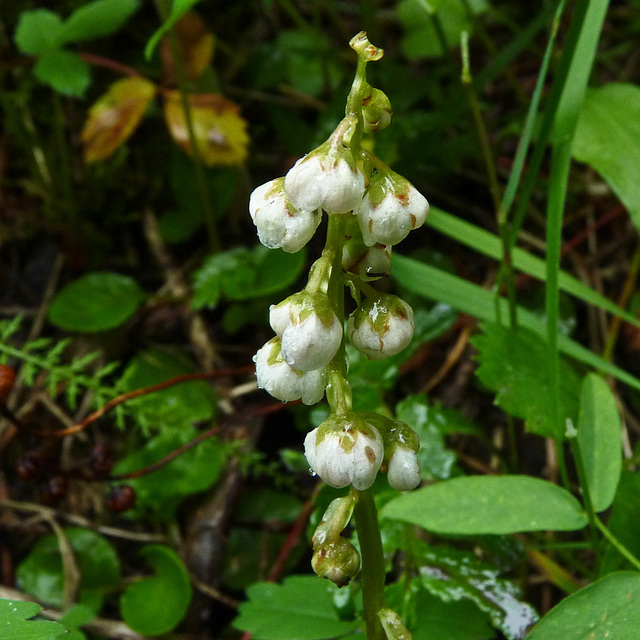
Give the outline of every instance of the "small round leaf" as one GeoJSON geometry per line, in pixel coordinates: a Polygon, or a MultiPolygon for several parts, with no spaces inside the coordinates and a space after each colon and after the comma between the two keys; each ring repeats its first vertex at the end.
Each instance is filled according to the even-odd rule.
{"type": "Polygon", "coordinates": [[[143,298],[144,294],[135,280],[121,274],[105,272],[96,272],[85,275],[71,283],[61,290],[55,298],[49,310],[49,321],[56,326],[71,331],[96,332],[111,329],[120,325],[132,316],[143,298]]]}

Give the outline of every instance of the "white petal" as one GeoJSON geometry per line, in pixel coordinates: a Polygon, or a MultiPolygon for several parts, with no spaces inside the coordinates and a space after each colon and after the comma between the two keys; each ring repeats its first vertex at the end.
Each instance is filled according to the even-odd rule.
{"type": "Polygon", "coordinates": [[[416,454],[411,450],[400,447],[398,447],[390,459],[388,469],[388,480],[390,485],[395,489],[401,491],[405,491],[413,489],[420,483],[420,471],[416,454]]]}

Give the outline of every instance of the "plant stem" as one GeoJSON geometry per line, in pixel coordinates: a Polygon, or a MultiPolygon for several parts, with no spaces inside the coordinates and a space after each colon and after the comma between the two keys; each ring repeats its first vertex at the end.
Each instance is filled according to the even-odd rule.
{"type": "Polygon", "coordinates": [[[613,547],[638,570],[640,570],[640,560],[625,547],[615,536],[601,520],[596,515],[595,520],[595,524],[604,536],[613,547]]]}
{"type": "MultiPolygon", "coordinates": [[[[199,149],[194,127],[185,71],[177,35],[174,26],[167,32],[175,65],[176,77],[181,100],[181,104],[187,129],[197,186],[207,228],[210,247],[214,254],[220,251],[220,240],[215,217],[211,204],[211,199],[207,185],[204,164],[199,149]]],[[[166,20],[168,13],[165,0],[156,0],[156,5],[162,20],[166,20]]]]}
{"type": "Polygon", "coordinates": [[[385,640],[385,634],[378,616],[379,611],[386,606],[384,594],[385,572],[383,551],[377,514],[372,489],[357,492],[358,501],[355,507],[356,528],[360,545],[362,561],[361,579],[363,594],[364,614],[367,636],[367,640],[385,640]]]}

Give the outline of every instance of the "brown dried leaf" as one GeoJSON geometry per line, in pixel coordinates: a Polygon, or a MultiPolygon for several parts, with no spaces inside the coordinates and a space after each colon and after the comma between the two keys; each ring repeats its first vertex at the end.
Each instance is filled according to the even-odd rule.
{"type": "MultiPolygon", "coordinates": [[[[246,158],[249,139],[246,129],[248,124],[240,115],[238,106],[218,94],[191,94],[189,99],[191,118],[198,149],[203,160],[208,166],[242,164],[246,158]]],[[[171,134],[175,141],[188,153],[192,152],[186,120],[179,92],[175,91],[165,92],[164,115],[171,134]]]]}
{"type": "MultiPolygon", "coordinates": [[[[174,26],[186,77],[190,80],[196,79],[209,65],[212,61],[215,41],[213,35],[206,27],[203,21],[196,12],[188,12],[174,26]]],[[[166,85],[173,86],[177,84],[174,61],[169,36],[165,35],[162,40],[161,47],[161,56],[164,68],[164,81],[166,85]]]]}
{"type": "Polygon", "coordinates": [[[135,76],[122,79],[112,84],[108,91],[90,108],[81,136],[84,146],[84,155],[86,163],[93,163],[104,159],[111,155],[120,145],[124,143],[133,132],[142,118],[150,102],[156,94],[156,85],[145,78],[135,76]]]}

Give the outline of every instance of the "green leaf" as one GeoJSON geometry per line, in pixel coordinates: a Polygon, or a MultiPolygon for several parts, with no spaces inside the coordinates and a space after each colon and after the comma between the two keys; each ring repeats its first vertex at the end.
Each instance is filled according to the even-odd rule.
{"type": "Polygon", "coordinates": [[[68,633],[63,640],[87,640],[86,635],[81,631],[80,627],[86,624],[95,618],[96,612],[89,607],[79,604],[75,604],[62,615],[60,622],[67,628],[68,633]]]}
{"type": "MultiPolygon", "coordinates": [[[[120,567],[118,557],[113,547],[104,537],[88,529],[72,528],[64,531],[72,549],[81,574],[78,603],[86,605],[95,612],[99,610],[106,592],[113,588],[120,578],[120,567]]],[[[59,607],[63,605],[63,591],[64,579],[62,561],[57,538],[53,535],[48,535],[39,540],[28,555],[17,568],[16,574],[21,587],[28,593],[44,603],[59,607]]]]}
{"type": "MultiPolygon", "coordinates": [[[[608,524],[609,530],[633,555],[640,558],[640,475],[636,472],[623,470],[620,477],[608,524]]],[[[621,568],[627,568],[628,563],[614,547],[610,545],[606,549],[601,570],[603,575],[621,568]]]]}
{"type": "Polygon", "coordinates": [[[41,54],[55,49],[60,45],[63,26],[62,20],[58,14],[47,9],[39,9],[31,11],[24,11],[20,15],[14,38],[17,47],[23,53],[33,55],[41,54]]]}
{"type": "Polygon", "coordinates": [[[527,640],[589,640],[597,638],[612,640],[629,640],[636,637],[640,626],[640,572],[620,572],[611,574],[564,599],[538,623],[527,637],[527,640]]]}
{"type": "Polygon", "coordinates": [[[447,535],[508,534],[517,532],[554,530],[567,531],[582,529],[588,521],[579,502],[563,488],[540,479],[527,476],[511,475],[507,476],[466,476],[443,481],[393,499],[383,507],[381,515],[387,518],[409,522],[436,533],[447,535]]]}
{"type": "MultiPolygon", "coordinates": [[[[185,497],[207,489],[217,481],[226,460],[225,448],[216,438],[209,438],[176,458],[156,471],[131,480],[126,480],[126,484],[132,486],[137,494],[135,508],[126,513],[132,517],[142,517],[150,512],[163,522],[170,522],[175,516],[176,510],[185,497]]],[[[200,432],[190,428],[166,432],[157,437],[147,440],[144,446],[121,459],[114,467],[114,474],[128,473],[146,467],[159,461],[177,449],[198,436],[200,432]]]]}
{"type": "Polygon", "coordinates": [[[55,297],[49,310],[48,319],[55,326],[71,331],[94,332],[107,330],[119,326],[131,317],[144,297],[144,294],[134,279],[120,274],[107,272],[94,272],[83,276],[63,288],[55,297]]]}
{"type": "Polygon", "coordinates": [[[590,372],[583,381],[580,397],[580,413],[578,423],[578,440],[583,460],[592,502],[596,511],[602,511],[608,508],[614,499],[622,468],[621,422],[615,399],[607,383],[597,375],[590,372]]]}
{"type": "Polygon", "coordinates": [[[496,393],[495,403],[512,415],[525,419],[527,429],[533,433],[558,439],[564,436],[566,418],[570,418],[575,425],[578,415],[578,402],[580,379],[571,366],[564,360],[560,360],[560,374],[562,382],[560,397],[561,422],[556,425],[550,412],[548,400],[550,390],[547,362],[547,350],[543,340],[532,332],[522,329],[513,330],[497,325],[483,324],[483,333],[472,338],[472,344],[479,352],[477,358],[480,365],[475,373],[483,384],[496,393]]]}
{"type": "Polygon", "coordinates": [[[412,633],[413,640],[488,640],[495,637],[495,633],[488,620],[487,615],[470,601],[450,599],[446,601],[432,595],[420,585],[419,580],[412,580],[408,585],[403,582],[396,582],[385,588],[385,594],[390,608],[398,612],[402,611],[407,626],[412,633]]]}
{"type": "MultiPolygon", "coordinates": [[[[212,386],[203,380],[188,380],[131,400],[127,404],[136,410],[136,416],[141,427],[145,433],[152,429],[161,431],[170,428],[183,429],[190,424],[211,419],[216,415],[216,395],[212,386]]],[[[149,349],[137,354],[129,363],[121,378],[121,386],[126,392],[158,384],[175,377],[193,372],[195,366],[185,356],[160,349],[149,349]]]]}
{"type": "Polygon", "coordinates": [[[74,52],[59,49],[55,49],[46,52],[39,58],[34,67],[34,72],[37,78],[44,84],[49,86],[61,94],[77,97],[83,97],[90,82],[90,74],[89,65],[78,57],[74,52]]]}
{"type": "Polygon", "coordinates": [[[153,636],[164,634],[174,629],[185,616],[191,601],[192,589],[187,571],[177,554],[168,547],[160,545],[147,545],[139,552],[153,568],[157,575],[139,580],[129,585],[120,599],[120,612],[125,623],[134,630],[144,635],[153,636]]]}
{"type": "Polygon", "coordinates": [[[442,47],[438,32],[434,24],[434,18],[438,20],[447,47],[452,48],[458,46],[460,42],[460,37],[463,31],[471,32],[473,28],[473,15],[469,15],[467,6],[475,16],[484,12],[489,8],[486,0],[431,0],[427,3],[423,0],[401,0],[397,8],[399,18],[405,29],[406,33],[401,42],[402,49],[409,58],[439,57],[447,53],[442,47]]]}
{"type": "Polygon", "coordinates": [[[334,606],[332,595],[331,583],[315,576],[290,576],[282,584],[268,583],[255,583],[247,589],[248,601],[240,605],[239,610],[240,615],[233,621],[233,626],[238,629],[250,632],[255,640],[320,640],[346,634],[356,627],[357,623],[340,620],[334,606]]]}
{"type": "Polygon", "coordinates": [[[139,0],[96,0],[83,5],[74,11],[65,22],[61,35],[63,43],[72,42],[96,38],[107,35],[119,29],[139,7],[139,0]]]}
{"type": "Polygon", "coordinates": [[[572,152],[574,158],[591,166],[602,175],[628,210],[636,229],[640,229],[640,184],[637,178],[636,168],[640,165],[640,87],[632,84],[620,83],[613,83],[597,88],[588,90],[581,110],[573,143],[572,152]]]}
{"type": "MultiPolygon", "coordinates": [[[[442,301],[461,311],[482,320],[488,320],[495,323],[508,318],[508,301],[503,298],[496,298],[494,293],[454,275],[402,255],[395,254],[392,265],[392,272],[397,281],[408,290],[429,299],[442,301]]],[[[640,379],[605,360],[587,348],[565,336],[558,335],[558,345],[561,352],[616,378],[635,389],[640,389],[640,379]]],[[[522,307],[518,307],[518,322],[521,327],[528,329],[541,336],[546,337],[546,328],[535,315],[522,307]]]]}
{"type": "Polygon", "coordinates": [[[168,17],[161,26],[156,30],[147,43],[144,53],[146,59],[150,60],[154,50],[163,35],[170,30],[181,17],[201,0],[173,0],[172,8],[168,17]]]}
{"type": "MultiPolygon", "coordinates": [[[[431,207],[427,221],[427,225],[483,254],[498,260],[502,260],[502,248],[501,239],[496,235],[458,218],[435,207],[431,207]]],[[[622,318],[635,326],[640,327],[640,319],[623,309],[566,272],[559,271],[559,286],[561,290],[617,316],[622,318]]],[[[545,261],[515,246],[512,253],[513,265],[515,269],[532,276],[537,279],[544,282],[546,278],[546,266],[545,261]]]]}
{"type": "Polygon", "coordinates": [[[39,620],[33,621],[29,619],[39,615],[41,607],[35,603],[0,598],[0,640],[60,640],[68,636],[63,625],[56,622],[43,621],[39,620]]]}
{"type": "Polygon", "coordinates": [[[469,600],[491,618],[492,624],[510,640],[520,640],[526,631],[538,618],[536,611],[528,604],[520,600],[521,594],[514,582],[500,577],[499,572],[493,565],[480,561],[475,554],[442,545],[432,546],[420,541],[415,544],[412,549],[419,563],[420,582],[428,592],[445,603],[469,600]]]}
{"type": "Polygon", "coordinates": [[[438,409],[432,409],[425,396],[414,395],[408,397],[396,405],[396,415],[398,419],[404,422],[418,434],[420,441],[420,448],[417,455],[422,478],[426,480],[439,479],[446,479],[450,477],[456,461],[456,454],[445,446],[444,433],[441,429],[443,417],[442,408],[438,414],[438,409]]]}
{"type": "Polygon", "coordinates": [[[286,288],[295,282],[299,276],[306,260],[306,255],[304,251],[291,254],[280,250],[270,250],[260,244],[250,250],[240,247],[210,256],[199,270],[195,272],[193,281],[194,295],[192,305],[196,310],[205,306],[215,307],[223,294],[228,300],[247,300],[261,296],[266,296],[286,288]]]}

